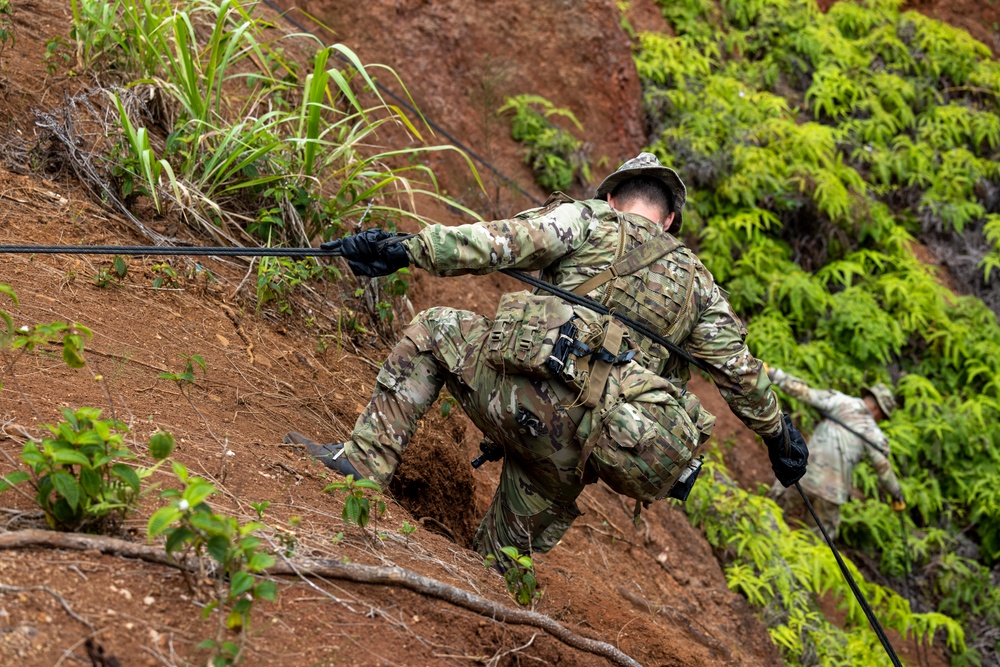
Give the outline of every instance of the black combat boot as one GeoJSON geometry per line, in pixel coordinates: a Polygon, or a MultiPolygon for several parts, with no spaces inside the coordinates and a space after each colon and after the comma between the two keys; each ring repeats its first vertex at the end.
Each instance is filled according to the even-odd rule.
{"type": "Polygon", "coordinates": [[[355,480],[365,479],[356,469],[344,453],[344,443],[338,443],[320,444],[296,432],[289,432],[284,437],[284,443],[303,446],[309,454],[322,462],[328,468],[344,476],[353,475],[355,480]]]}

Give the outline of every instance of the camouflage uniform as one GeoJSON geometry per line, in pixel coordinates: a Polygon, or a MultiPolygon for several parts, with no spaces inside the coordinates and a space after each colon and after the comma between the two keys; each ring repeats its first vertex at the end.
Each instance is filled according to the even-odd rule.
{"type": "MultiPolygon", "coordinates": [[[[502,374],[477,359],[492,321],[479,315],[447,308],[435,308],[416,316],[379,374],[373,401],[359,418],[345,452],[353,466],[385,486],[395,470],[419,420],[445,383],[476,425],[504,450],[502,479],[490,509],[476,536],[479,551],[496,554],[501,545],[543,551],[554,546],[579,512],[574,501],[591,477],[581,480],[576,468],[582,450],[575,431],[586,411],[571,407],[577,394],[559,382],[502,374]]],[[[413,264],[441,277],[507,269],[541,270],[543,278],[569,290],[582,284],[628,250],[664,232],[642,216],[618,212],[601,200],[575,201],[555,196],[547,205],[506,220],[449,227],[433,225],[404,242],[413,264]]],[[[774,435],[781,430],[779,406],[759,362],[751,356],[744,342],[746,331],[708,271],[691,251],[682,246],[636,274],[617,277],[588,295],[643,322],[713,367],[712,376],[735,413],[751,428],[762,435],[774,435]]],[[[633,333],[633,341],[641,349],[641,367],[631,361],[629,370],[648,368],[670,380],[681,397],[690,374],[686,362],[671,358],[667,350],[633,333]]],[[[684,409],[676,409],[678,432],[698,433],[684,409]]],[[[699,426],[710,429],[713,418],[703,410],[699,426]]],[[[576,308],[582,320],[594,317],[591,312],[576,308]]]]}
{"type": "MultiPolygon", "coordinates": [[[[853,470],[862,458],[868,458],[878,475],[882,487],[891,497],[899,496],[901,492],[899,484],[887,457],[867,444],[860,438],[832,420],[824,418],[816,428],[809,443],[810,454],[808,471],[800,481],[803,491],[807,494],[828,533],[835,536],[840,520],[840,506],[848,500],[853,483],[853,470]]],[[[889,441],[878,427],[872,414],[863,400],[832,390],[816,390],[809,387],[805,382],[778,369],[771,369],[769,374],[773,382],[790,396],[815,407],[825,414],[829,414],[876,445],[883,451],[889,452],[889,441]]],[[[803,517],[807,514],[798,493],[791,487],[787,489],[774,485],[772,493],[790,516],[803,517]]],[[[806,523],[816,525],[809,516],[806,523]]]]}

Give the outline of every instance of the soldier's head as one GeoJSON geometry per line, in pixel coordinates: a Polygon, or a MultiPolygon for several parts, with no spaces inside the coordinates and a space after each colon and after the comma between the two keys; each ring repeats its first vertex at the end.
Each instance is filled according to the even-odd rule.
{"type": "Polygon", "coordinates": [[[678,233],[682,223],[682,211],[686,198],[686,189],[678,174],[672,169],[663,166],[654,154],[643,152],[636,157],[623,163],[619,169],[605,179],[597,189],[596,198],[605,199],[617,210],[637,213],[663,226],[667,232],[678,233]]]}
{"type": "Polygon", "coordinates": [[[897,405],[891,390],[883,383],[879,383],[870,387],[863,392],[863,399],[877,421],[888,418],[897,405]]]}

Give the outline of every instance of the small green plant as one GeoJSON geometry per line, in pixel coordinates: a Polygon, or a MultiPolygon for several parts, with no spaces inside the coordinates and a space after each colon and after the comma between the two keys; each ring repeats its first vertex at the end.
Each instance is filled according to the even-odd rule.
{"type": "MultiPolygon", "coordinates": [[[[521,554],[516,547],[502,547],[501,549],[507,568],[503,575],[509,592],[513,595],[516,602],[524,607],[530,605],[542,597],[543,592],[537,589],[537,583],[532,558],[526,554],[521,554]]],[[[484,562],[485,567],[495,567],[498,560],[493,554],[488,554],[484,562]]]]}
{"type": "Polygon", "coordinates": [[[403,534],[406,539],[407,545],[409,542],[409,537],[417,531],[418,527],[405,521],[399,530],[400,533],[403,534]]]}
{"type": "MultiPolygon", "coordinates": [[[[52,435],[39,441],[30,441],[25,444],[20,459],[31,471],[16,471],[0,479],[0,492],[21,483],[28,483],[35,489],[35,500],[52,528],[61,530],[105,532],[119,525],[137,506],[143,480],[159,467],[160,463],[148,468],[136,468],[124,462],[136,456],[123,445],[123,434],[128,432],[127,426],[116,420],[100,420],[100,409],[84,407],[75,411],[63,409],[64,422],[46,427],[52,435]]],[[[173,449],[173,439],[169,433],[159,432],[150,437],[150,453],[161,463],[173,449]]]]}
{"type": "Polygon", "coordinates": [[[299,541],[295,531],[299,524],[299,517],[291,517],[289,521],[291,527],[287,529],[280,527],[276,527],[275,538],[282,552],[286,558],[292,557],[299,546],[299,541]]]}
{"type": "Polygon", "coordinates": [[[184,359],[185,363],[183,372],[177,373],[162,372],[157,378],[174,381],[183,392],[188,385],[195,383],[195,364],[199,367],[204,375],[208,371],[203,357],[197,354],[189,355],[181,354],[180,356],[184,359]]]}
{"type": "MultiPolygon", "coordinates": [[[[46,68],[47,74],[52,75],[57,74],[60,68],[68,66],[73,60],[73,51],[71,45],[61,36],[57,36],[46,41],[46,50],[43,58],[46,68]]],[[[70,75],[74,74],[73,70],[69,70],[70,75]]]]}
{"type": "MultiPolygon", "coordinates": [[[[12,316],[4,310],[0,308],[0,320],[2,320],[2,328],[0,328],[0,348],[6,347],[14,335],[14,322],[12,316]]],[[[14,289],[9,284],[0,283],[0,293],[8,297],[16,308],[20,302],[14,289]]]]}
{"type": "Polygon", "coordinates": [[[123,258],[115,255],[110,268],[101,268],[94,277],[95,284],[102,289],[107,288],[116,280],[119,284],[123,282],[127,274],[128,268],[123,258]]]}
{"type": "MultiPolygon", "coordinates": [[[[57,322],[32,326],[25,325],[15,328],[12,316],[0,308],[0,355],[6,363],[5,373],[12,379],[23,400],[30,405],[31,401],[21,389],[14,371],[17,362],[27,353],[38,350],[46,350],[51,346],[61,350],[63,360],[70,368],[82,368],[86,362],[83,356],[84,350],[84,339],[92,337],[92,330],[82,325],[57,322]]],[[[6,295],[16,307],[19,302],[15,291],[8,285],[0,283],[0,294],[6,295]]],[[[0,381],[0,391],[4,387],[0,381]]]]}
{"type": "Polygon", "coordinates": [[[255,603],[260,600],[274,600],[278,589],[274,582],[261,579],[259,575],[274,564],[274,557],[262,550],[262,541],[253,534],[266,527],[262,523],[252,522],[241,525],[236,519],[214,513],[206,500],[218,491],[212,483],[193,475],[180,463],[173,462],[174,475],[184,484],[184,489],[167,489],[160,496],[172,500],[169,505],[158,510],[150,517],[146,532],[150,539],[163,534],[166,538],[165,548],[168,554],[180,557],[210,558],[218,565],[213,570],[213,599],[202,611],[203,618],[208,618],[213,612],[217,614],[218,624],[215,637],[197,645],[212,652],[212,665],[219,667],[240,662],[255,603]],[[237,633],[238,641],[228,639],[229,633],[237,633]]]}
{"type": "Polygon", "coordinates": [[[289,298],[297,287],[311,280],[326,278],[340,280],[340,273],[335,267],[323,265],[313,259],[296,260],[288,257],[262,257],[258,267],[257,290],[257,307],[258,311],[267,304],[273,302],[283,314],[290,314],[293,310],[289,298]]]}
{"type": "Polygon", "coordinates": [[[258,520],[263,521],[265,512],[266,509],[270,506],[271,502],[269,501],[262,501],[258,503],[252,502],[250,504],[253,509],[254,509],[258,516],[258,520]]]}
{"type": "Polygon", "coordinates": [[[343,520],[356,525],[363,529],[368,525],[372,517],[373,502],[375,519],[380,518],[386,513],[387,507],[379,492],[380,488],[374,481],[365,479],[355,480],[353,475],[348,475],[343,481],[335,482],[326,487],[324,491],[335,493],[339,491],[344,491],[346,495],[342,516],[343,520]],[[376,492],[371,499],[367,496],[366,491],[372,491],[376,492]]]}
{"type": "Polygon", "coordinates": [[[154,289],[165,288],[171,288],[175,289],[180,287],[180,279],[178,274],[169,263],[162,263],[156,264],[151,268],[156,276],[153,281],[153,285],[154,289]]]}
{"type": "MultiPolygon", "coordinates": [[[[63,360],[70,368],[82,368],[86,362],[84,358],[84,338],[92,338],[92,330],[77,323],[71,325],[63,322],[40,324],[31,327],[24,325],[14,330],[11,320],[6,334],[0,335],[0,346],[8,357],[7,373],[13,377],[13,370],[16,363],[24,354],[52,346],[60,349],[63,360]]],[[[4,316],[5,324],[9,321],[10,316],[5,313],[0,313],[4,316]]]]}
{"type": "Polygon", "coordinates": [[[454,397],[449,395],[442,398],[441,405],[441,415],[446,418],[449,417],[455,407],[459,405],[458,400],[454,397]]]}

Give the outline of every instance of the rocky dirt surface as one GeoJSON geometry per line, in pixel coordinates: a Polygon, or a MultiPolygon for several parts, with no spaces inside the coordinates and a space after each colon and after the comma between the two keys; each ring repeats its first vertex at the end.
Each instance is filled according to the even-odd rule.
{"type": "MultiPolygon", "coordinates": [[[[179,440],[175,458],[221,488],[212,506],[245,522],[258,517],[249,502],[269,501],[264,522],[296,537],[296,555],[406,568],[514,608],[503,582],[469,550],[473,533],[498,481],[499,463],[474,472],[467,462],[477,453],[478,432],[463,415],[431,409],[388,495],[388,513],[365,531],[342,522],[343,499],[323,490],[333,479],[322,467],[280,441],[291,428],[327,441],[344,440],[369,394],[387,342],[374,336],[346,336],[332,324],[329,308],[350,298],[352,283],[319,286],[299,299],[292,317],[255,309],[240,289],[249,268],[239,261],[204,260],[215,280],[184,259],[169,262],[180,277],[175,288],[153,289],[163,258],[129,259],[126,280],[100,289],[92,278],[110,258],[39,255],[2,255],[0,280],[16,289],[21,304],[0,303],[21,324],[74,321],[93,329],[85,369],[72,371],[47,351],[4,361],[0,399],[0,474],[9,474],[27,436],[39,437],[64,407],[95,406],[130,426],[127,443],[148,466],[147,437],[161,427],[179,440]],[[193,353],[204,357],[208,371],[184,390],[158,375],[178,371],[193,353]],[[398,531],[405,521],[419,528],[407,538],[398,531]]],[[[522,184],[531,196],[541,198],[495,110],[506,94],[537,93],[573,110],[586,129],[598,175],[639,151],[645,139],[639,85],[613,0],[555,2],[375,0],[363,3],[308,0],[303,6],[366,61],[387,63],[401,75],[421,109],[522,184]]],[[[632,504],[596,484],[581,497],[582,515],[556,550],[536,558],[543,596],[534,608],[582,635],[613,644],[647,666],[779,665],[781,658],[745,599],[731,592],[709,546],[678,509],[661,502],[643,513],[639,529],[631,527],[632,504]]],[[[172,665],[205,662],[197,643],[213,635],[214,619],[201,620],[209,594],[204,581],[171,568],[99,553],[34,548],[0,551],[0,665],[172,665]]],[[[502,623],[397,587],[365,585],[331,579],[282,577],[277,600],[255,610],[245,665],[604,665],[607,661],[569,647],[536,628],[502,623]]],[[[33,112],[58,106],[83,83],[44,70],[45,40],[68,33],[69,6],[56,0],[16,2],[16,43],[0,64],[0,244],[144,244],[130,223],[105,209],[47,149],[33,112]]],[[[763,451],[707,383],[696,379],[691,386],[720,418],[715,435],[735,476],[746,486],[771,483],[763,451]]],[[[411,296],[417,308],[440,303],[490,313],[501,291],[515,287],[506,277],[438,280],[418,276],[411,296]]],[[[440,162],[443,186],[488,215],[510,215],[531,201],[487,175],[488,196],[478,195],[458,165],[440,162]]],[[[9,491],[0,496],[0,534],[41,525],[30,499],[9,491]]],[[[153,492],[117,536],[143,544],[147,517],[163,503],[153,492]]],[[[635,1],[628,18],[635,28],[664,29],[652,3],[635,1]]],[[[150,481],[168,487],[173,477],[161,469],[150,481]]]]}

